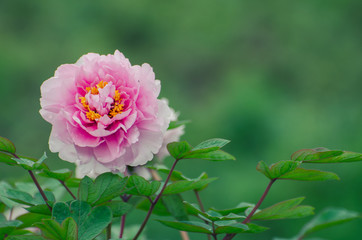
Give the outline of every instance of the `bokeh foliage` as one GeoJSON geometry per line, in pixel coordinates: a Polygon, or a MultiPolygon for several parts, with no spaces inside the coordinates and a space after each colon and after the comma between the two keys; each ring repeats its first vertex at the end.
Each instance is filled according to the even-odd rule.
{"type": "MultiPolygon", "coordinates": [[[[193,120],[186,128],[187,139],[192,143],[217,136],[233,140],[225,149],[237,157],[237,161],[222,164],[199,161],[183,163],[179,166],[183,172],[195,177],[204,170],[212,177],[219,177],[203,195],[211,205],[217,208],[225,208],[234,206],[241,201],[254,202],[258,199],[267,182],[254,170],[258,161],[264,160],[268,163],[281,159],[289,159],[288,154],[302,148],[324,147],[362,152],[361,100],[362,56],[361,48],[362,2],[357,0],[338,1],[334,0],[281,1],[221,0],[178,1],[114,0],[46,1],[2,0],[0,4],[0,135],[10,138],[17,146],[19,152],[38,158],[46,151],[50,127],[38,114],[41,82],[52,76],[57,66],[64,63],[73,63],[86,52],[111,53],[118,48],[134,64],[150,63],[162,83],[162,96],[169,98],[170,104],[181,113],[180,118],[193,120]],[[245,184],[238,192],[228,191],[228,186],[245,184]]],[[[266,200],[265,205],[304,194],[307,198],[305,202],[321,210],[325,206],[345,207],[362,213],[360,202],[362,198],[360,174],[362,167],[360,163],[330,166],[342,178],[341,182],[309,184],[294,182],[283,182],[274,187],[266,200]]],[[[252,239],[269,239],[273,236],[292,236],[305,223],[304,219],[287,222],[276,222],[271,230],[252,239]]],[[[321,236],[331,239],[356,239],[361,220],[349,223],[349,231],[342,230],[342,226],[327,232],[321,232],[321,236]]],[[[147,230],[154,236],[159,233],[159,239],[175,239],[178,233],[166,230],[158,223],[152,223],[147,230]]],[[[16,178],[20,172],[13,172],[9,167],[1,167],[0,178],[16,178]]],[[[70,165],[59,162],[55,154],[48,154],[52,164],[57,167],[70,165]]],[[[240,237],[235,239],[248,239],[252,236],[240,237]]]]}

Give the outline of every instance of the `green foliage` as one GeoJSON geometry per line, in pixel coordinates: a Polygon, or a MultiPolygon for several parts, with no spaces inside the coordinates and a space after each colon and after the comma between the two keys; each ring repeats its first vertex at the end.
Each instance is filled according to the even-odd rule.
{"type": "Polygon", "coordinates": [[[298,205],[304,200],[304,197],[299,197],[301,198],[296,198],[284,201],[262,210],[253,215],[251,219],[256,220],[273,220],[277,219],[296,218],[300,218],[308,216],[314,214],[313,209],[314,211],[314,208],[310,206],[302,206],[298,205]]]}
{"type": "Polygon", "coordinates": [[[16,150],[15,146],[11,141],[6,138],[0,136],[0,151],[2,151],[8,153],[15,154],[16,150]]]}
{"type": "Polygon", "coordinates": [[[182,120],[180,121],[171,121],[169,125],[168,130],[174,129],[186,124],[190,123],[190,121],[188,120],[182,120]]]}
{"type": "Polygon", "coordinates": [[[208,184],[216,180],[218,178],[205,178],[207,179],[191,180],[193,181],[188,180],[184,180],[176,181],[172,183],[165,188],[164,193],[166,195],[172,194],[176,194],[191,190],[197,190],[205,188],[208,184]]]}
{"type": "Polygon", "coordinates": [[[288,160],[284,161],[280,161],[274,164],[272,164],[269,168],[264,161],[260,161],[257,166],[257,170],[262,173],[267,177],[270,179],[276,179],[287,173],[292,171],[296,169],[300,164],[300,162],[288,160]]]}
{"type": "Polygon", "coordinates": [[[211,234],[212,233],[212,229],[211,226],[201,222],[189,221],[173,221],[157,220],[161,223],[167,226],[178,230],[190,232],[203,233],[211,234]]]}
{"type": "Polygon", "coordinates": [[[340,180],[340,179],[337,174],[331,172],[327,172],[318,170],[314,170],[301,168],[296,168],[296,169],[290,172],[288,172],[279,177],[279,179],[299,180],[302,181],[316,181],[335,180],[340,180]]]}
{"type": "Polygon", "coordinates": [[[52,171],[47,169],[43,169],[39,174],[41,176],[56,179],[64,182],[71,178],[71,177],[73,173],[68,169],[61,169],[52,171]]]}
{"type": "Polygon", "coordinates": [[[94,181],[87,176],[82,179],[79,186],[79,191],[78,196],[79,200],[85,201],[92,205],[92,206],[101,204],[121,195],[127,183],[127,179],[119,176],[115,174],[108,172],[109,173],[104,173],[98,176],[94,181]]]}
{"type": "Polygon", "coordinates": [[[324,148],[317,148],[313,149],[303,149],[296,152],[291,156],[291,159],[295,161],[302,161],[306,163],[338,163],[349,162],[362,161],[362,154],[360,153],[351,152],[347,151],[337,151],[331,150],[324,148]]]}
{"type": "Polygon", "coordinates": [[[181,141],[183,142],[173,142],[168,144],[167,146],[168,152],[169,150],[170,155],[176,159],[182,159],[185,154],[189,152],[192,148],[186,141],[181,141]]]}
{"type": "Polygon", "coordinates": [[[128,194],[144,196],[150,196],[155,194],[159,188],[161,184],[160,182],[156,181],[149,182],[141,176],[133,175],[128,178],[127,185],[128,190],[127,191],[128,194]]]}
{"type": "MultiPolygon", "coordinates": [[[[65,240],[63,239],[72,240],[80,240],[81,238],[78,238],[77,233],[77,225],[72,217],[67,217],[61,224],[54,220],[44,220],[40,223],[35,224],[42,232],[43,236],[50,239],[55,240],[65,240]]],[[[82,238],[83,239],[85,240],[85,238],[82,238]]]]}
{"type": "Polygon", "coordinates": [[[23,223],[17,220],[11,221],[7,221],[5,217],[1,214],[0,215],[0,239],[4,239],[4,236],[7,235],[11,234],[14,230],[22,224],[23,223]]]}

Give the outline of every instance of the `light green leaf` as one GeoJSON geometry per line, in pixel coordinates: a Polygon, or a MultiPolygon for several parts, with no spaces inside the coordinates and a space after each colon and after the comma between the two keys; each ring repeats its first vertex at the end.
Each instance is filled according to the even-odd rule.
{"type": "Polygon", "coordinates": [[[44,220],[40,223],[35,224],[42,232],[45,237],[54,240],[77,240],[77,226],[73,218],[69,217],[63,221],[61,225],[57,222],[55,220],[47,219],[44,220]]]}
{"type": "Polygon", "coordinates": [[[14,161],[13,156],[8,153],[0,152],[0,162],[7,164],[12,166],[17,164],[15,160],[14,161]]]}
{"type": "Polygon", "coordinates": [[[209,209],[217,212],[223,215],[223,216],[227,215],[231,213],[237,214],[242,213],[244,213],[246,209],[251,208],[253,208],[255,206],[254,204],[242,202],[237,207],[229,209],[220,210],[213,208],[211,208],[209,209]]]}
{"type": "Polygon", "coordinates": [[[173,142],[168,144],[167,146],[168,152],[169,150],[170,155],[176,159],[182,159],[184,155],[190,151],[191,151],[192,147],[185,141],[181,141],[183,142],[173,142]]]}
{"type": "Polygon", "coordinates": [[[221,150],[213,150],[215,151],[205,152],[198,152],[198,151],[187,153],[183,156],[183,159],[199,159],[213,161],[220,161],[235,160],[235,157],[228,153],[221,150]]]}
{"type": "Polygon", "coordinates": [[[273,220],[277,219],[294,218],[299,218],[307,216],[314,214],[313,213],[314,208],[310,206],[299,206],[299,205],[304,199],[304,197],[299,197],[301,198],[296,198],[284,201],[262,210],[253,215],[251,219],[256,220],[273,220]]]}
{"type": "Polygon", "coordinates": [[[297,180],[302,181],[316,181],[335,180],[339,180],[339,178],[337,174],[330,172],[315,170],[300,168],[296,168],[296,169],[281,176],[278,178],[281,179],[297,180]]]}
{"type": "Polygon", "coordinates": [[[191,190],[196,190],[201,189],[205,187],[210,183],[213,181],[214,181],[218,178],[209,178],[205,179],[201,179],[197,181],[193,181],[183,180],[174,182],[168,185],[165,189],[163,193],[165,195],[177,194],[180,193],[191,190]]]}
{"type": "Polygon", "coordinates": [[[2,214],[1,216],[2,216],[0,220],[0,239],[4,239],[5,234],[9,235],[12,232],[23,223],[17,220],[10,221],[6,221],[2,214]]]}
{"type": "Polygon", "coordinates": [[[11,235],[6,238],[6,240],[47,240],[41,236],[33,235],[11,235]]]}
{"type": "Polygon", "coordinates": [[[360,214],[356,212],[338,208],[328,208],[323,211],[319,214],[315,216],[312,220],[305,225],[298,236],[299,237],[305,236],[320,230],[337,225],[353,220],[357,218],[360,218],[362,216],[360,214]]]}
{"type": "Polygon", "coordinates": [[[6,152],[10,153],[15,154],[16,150],[15,145],[8,139],[0,136],[0,151],[6,152]]]}
{"type": "Polygon", "coordinates": [[[238,223],[233,223],[233,224],[222,226],[220,226],[216,227],[215,232],[216,234],[233,233],[243,233],[248,230],[249,230],[248,226],[246,224],[238,223]]]}
{"type": "Polygon", "coordinates": [[[23,224],[18,228],[25,228],[33,226],[34,223],[36,223],[40,222],[44,219],[50,219],[50,216],[42,214],[32,213],[26,213],[16,218],[16,220],[18,220],[22,222],[23,224]]]}
{"type": "Polygon", "coordinates": [[[186,124],[190,123],[190,121],[188,120],[182,120],[180,121],[171,121],[169,125],[168,130],[174,129],[186,124]]]}
{"type": "Polygon", "coordinates": [[[186,221],[188,220],[188,216],[184,205],[183,202],[181,195],[177,194],[173,195],[165,196],[162,197],[162,201],[166,208],[176,220],[181,221],[186,221]]]}
{"type": "Polygon", "coordinates": [[[208,225],[204,223],[191,221],[180,221],[178,222],[172,221],[156,220],[163,224],[169,227],[179,230],[189,232],[193,232],[211,234],[212,232],[212,228],[208,225]]]}
{"type": "Polygon", "coordinates": [[[291,159],[297,161],[302,161],[305,163],[338,163],[349,162],[362,161],[362,154],[360,153],[345,151],[335,151],[324,148],[317,148],[313,149],[303,149],[296,152],[291,156],[291,159]]]}

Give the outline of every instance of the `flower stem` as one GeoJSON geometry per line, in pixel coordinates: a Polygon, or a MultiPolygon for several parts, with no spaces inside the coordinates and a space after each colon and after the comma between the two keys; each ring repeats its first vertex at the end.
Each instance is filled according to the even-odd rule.
{"type": "Polygon", "coordinates": [[[158,195],[157,195],[155,199],[151,204],[150,208],[141,226],[137,233],[133,239],[134,240],[136,240],[140,235],[148,221],[150,217],[155,206],[161,197],[161,196],[167,185],[168,181],[169,181],[173,171],[174,171],[176,165],[179,160],[180,159],[176,159],[172,166],[163,186],[161,190],[158,195]]]}
{"type": "Polygon", "coordinates": [[[71,191],[66,185],[64,181],[59,180],[59,181],[64,187],[67,191],[73,198],[75,201],[76,199],[75,195],[71,192],[71,191]]]}
{"type": "Polygon", "coordinates": [[[106,231],[107,235],[107,240],[111,239],[111,233],[112,223],[108,224],[106,231]]]}
{"type": "MultiPolygon", "coordinates": [[[[256,211],[260,206],[268,193],[270,189],[273,184],[277,179],[271,179],[268,185],[263,194],[257,203],[249,214],[244,220],[242,223],[245,224],[249,223],[251,218],[254,214],[256,211]]],[[[231,240],[237,234],[227,234],[224,238],[223,240],[231,240]]]]}
{"type": "Polygon", "coordinates": [[[51,212],[52,212],[52,209],[48,203],[49,200],[47,198],[45,194],[40,185],[35,176],[31,170],[28,170],[29,173],[32,179],[36,186],[42,197],[45,202],[45,203],[51,212]]]}

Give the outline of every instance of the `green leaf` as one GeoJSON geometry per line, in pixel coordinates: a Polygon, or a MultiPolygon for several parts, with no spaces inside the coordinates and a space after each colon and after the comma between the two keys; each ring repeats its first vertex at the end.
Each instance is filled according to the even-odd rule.
{"type": "MultiPolygon", "coordinates": [[[[230,142],[231,141],[223,139],[215,138],[214,139],[210,139],[203,142],[199,144],[192,149],[192,152],[196,152],[198,150],[206,150],[206,153],[210,148],[213,149],[208,151],[213,151],[221,148],[230,142]]],[[[201,151],[200,152],[201,154],[201,151]]]]}
{"type": "Polygon", "coordinates": [[[218,161],[235,160],[235,157],[230,154],[225,152],[221,150],[213,150],[215,151],[205,152],[200,152],[198,151],[187,153],[183,156],[183,159],[199,159],[213,161],[218,161]]]}
{"type": "Polygon", "coordinates": [[[39,175],[44,177],[56,179],[64,182],[69,179],[70,179],[72,175],[72,171],[71,171],[68,169],[61,169],[53,171],[51,171],[47,169],[43,169],[43,171],[39,173],[39,175]]]}
{"type": "Polygon", "coordinates": [[[245,231],[245,233],[258,233],[263,232],[269,229],[269,228],[262,226],[251,223],[247,223],[249,224],[245,224],[248,226],[249,230],[245,231]]]}
{"type": "Polygon", "coordinates": [[[324,148],[316,148],[314,149],[303,149],[296,152],[291,156],[291,159],[297,161],[302,161],[305,163],[337,163],[350,162],[361,161],[362,159],[362,154],[360,153],[345,151],[334,151],[324,148]]]}
{"type": "Polygon", "coordinates": [[[18,158],[14,157],[12,158],[18,165],[22,167],[26,170],[35,170],[48,169],[48,167],[43,163],[46,158],[47,160],[47,156],[45,152],[41,158],[37,159],[32,158],[24,156],[18,156],[18,158]]]}
{"type": "Polygon", "coordinates": [[[219,213],[224,216],[229,214],[232,213],[236,214],[243,213],[244,213],[246,209],[251,208],[253,208],[255,206],[254,204],[242,202],[237,207],[229,209],[219,210],[212,208],[209,209],[219,213]]]}
{"type": "Polygon", "coordinates": [[[18,203],[27,205],[32,206],[36,204],[33,197],[28,193],[19,190],[13,189],[7,189],[5,195],[7,198],[18,203]]]}
{"type": "Polygon", "coordinates": [[[320,230],[337,225],[362,217],[359,213],[351,211],[345,209],[335,208],[328,208],[323,211],[319,214],[315,216],[312,220],[305,225],[298,236],[299,237],[305,236],[320,230]]]}
{"type": "Polygon", "coordinates": [[[39,204],[41,205],[30,206],[32,207],[25,208],[28,212],[41,214],[46,215],[52,216],[51,215],[51,213],[47,205],[45,204],[39,204]]]}
{"type": "Polygon", "coordinates": [[[69,187],[74,187],[78,188],[80,184],[81,180],[82,179],[75,178],[71,178],[67,180],[66,179],[65,184],[69,187]]]}
{"type": "Polygon", "coordinates": [[[11,235],[6,238],[6,240],[46,240],[46,239],[40,236],[32,235],[18,235],[20,236],[16,235],[11,235]]]}
{"type": "Polygon", "coordinates": [[[172,221],[156,220],[163,224],[169,227],[179,230],[189,232],[203,233],[210,234],[212,233],[212,227],[204,223],[191,221],[183,221],[175,222],[177,221],[172,221]]]}
{"type": "Polygon", "coordinates": [[[297,180],[304,181],[316,181],[335,180],[339,180],[339,178],[337,174],[330,172],[315,170],[300,168],[296,168],[296,169],[281,176],[278,178],[281,179],[297,180]]]}
{"type": "Polygon", "coordinates": [[[39,223],[35,224],[42,232],[45,237],[54,240],[65,240],[63,239],[72,240],[77,240],[77,225],[73,218],[69,217],[63,221],[61,225],[57,222],[54,220],[46,219],[41,222],[43,223],[39,223]]]}
{"type": "Polygon", "coordinates": [[[174,129],[186,124],[190,123],[190,121],[188,120],[182,120],[180,121],[171,121],[169,125],[168,130],[174,129]]]}
{"type": "Polygon", "coordinates": [[[34,223],[40,222],[44,219],[50,219],[50,216],[41,214],[33,213],[27,213],[22,215],[18,217],[17,216],[17,220],[21,221],[23,224],[18,228],[25,228],[33,226],[34,223]]]}
{"type": "Polygon", "coordinates": [[[6,235],[8,235],[12,232],[23,223],[17,220],[10,221],[6,221],[5,217],[2,215],[1,214],[0,225],[0,239],[4,239],[5,234],[6,235]]]}
{"type": "Polygon", "coordinates": [[[160,187],[161,183],[157,181],[149,182],[141,176],[133,175],[128,178],[127,184],[127,188],[131,190],[127,190],[127,193],[134,195],[149,196],[154,195],[160,187]]]}
{"type": "Polygon", "coordinates": [[[231,223],[233,224],[223,226],[219,226],[215,228],[215,232],[216,234],[233,233],[243,233],[248,230],[249,230],[248,226],[246,224],[238,223],[231,223]]]}
{"type": "Polygon", "coordinates": [[[17,164],[15,160],[13,160],[13,156],[8,154],[9,153],[0,152],[0,162],[7,164],[12,166],[17,164]]]}
{"type": "Polygon", "coordinates": [[[183,142],[173,142],[168,144],[167,146],[168,152],[169,150],[170,155],[176,159],[182,159],[184,155],[190,151],[191,151],[192,147],[185,141],[181,141],[183,142]]]}
{"type": "Polygon", "coordinates": [[[127,213],[132,209],[132,205],[131,204],[118,200],[120,201],[112,201],[104,203],[101,205],[107,206],[111,209],[113,218],[114,217],[119,217],[127,213]]]}
{"type": "Polygon", "coordinates": [[[181,195],[177,194],[173,195],[165,196],[162,197],[162,201],[165,206],[167,209],[176,220],[181,221],[186,221],[188,220],[188,216],[184,205],[183,202],[181,195]]]}
{"type": "Polygon", "coordinates": [[[83,201],[76,200],[71,202],[69,207],[66,203],[56,203],[53,208],[53,216],[55,220],[59,223],[65,218],[72,217],[77,224],[78,228],[78,240],[85,240],[92,239],[102,232],[111,221],[112,219],[112,213],[110,208],[106,206],[99,206],[92,209],[88,203],[83,201]]]}
{"type": "Polygon", "coordinates": [[[205,179],[201,179],[197,181],[193,181],[183,180],[174,182],[168,185],[165,189],[163,193],[165,195],[177,194],[180,193],[191,190],[196,190],[201,189],[205,187],[210,183],[213,181],[214,181],[218,178],[209,178],[205,179]]]}
{"type": "Polygon", "coordinates": [[[15,146],[11,141],[6,138],[0,136],[0,151],[6,152],[10,153],[15,154],[16,150],[15,146]]]}
{"type": "MultiPolygon", "coordinates": [[[[153,210],[152,214],[154,214],[160,216],[171,216],[171,214],[166,207],[161,198],[161,201],[158,201],[153,210]]],[[[143,210],[147,212],[149,209],[151,205],[150,201],[147,199],[143,199],[143,200],[139,202],[136,206],[137,209],[143,210]]]]}
{"type": "Polygon", "coordinates": [[[278,178],[287,173],[292,171],[297,168],[300,164],[301,163],[297,161],[287,160],[283,160],[285,161],[280,161],[274,164],[272,164],[269,168],[264,161],[260,161],[257,166],[257,170],[262,173],[267,177],[270,179],[274,179],[278,178]]]}
{"type": "Polygon", "coordinates": [[[116,197],[120,196],[126,185],[127,180],[113,173],[108,172],[100,175],[96,178],[95,182],[87,176],[82,179],[80,185],[78,194],[78,198],[83,201],[89,202],[92,206],[101,204],[110,200],[116,197]]]}
{"type": "Polygon", "coordinates": [[[299,218],[307,216],[314,214],[313,213],[314,208],[310,206],[299,206],[299,205],[304,199],[304,197],[299,197],[301,198],[296,198],[284,201],[262,210],[253,215],[251,219],[256,220],[273,220],[277,219],[294,218],[299,218]]]}

